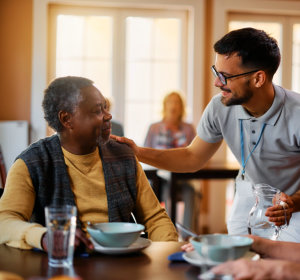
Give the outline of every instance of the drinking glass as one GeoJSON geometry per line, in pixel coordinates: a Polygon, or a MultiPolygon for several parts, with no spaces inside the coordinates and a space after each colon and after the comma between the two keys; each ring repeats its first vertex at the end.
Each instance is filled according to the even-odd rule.
{"type": "Polygon", "coordinates": [[[76,222],[76,207],[68,205],[66,206],[52,207],[45,207],[45,213],[47,229],[48,243],[48,262],[50,266],[59,267],[66,266],[70,266],[73,264],[74,244],[75,240],[76,222]]]}
{"type": "Polygon", "coordinates": [[[234,244],[230,244],[230,241],[223,239],[220,235],[220,238],[215,238],[217,237],[213,235],[201,236],[201,254],[203,258],[204,256],[205,261],[205,265],[201,267],[201,273],[198,277],[198,279],[205,280],[211,279],[220,280],[233,280],[232,276],[225,274],[219,275],[215,275],[210,269],[211,267],[223,262],[236,259],[235,258],[234,244]]]}
{"type": "Polygon", "coordinates": [[[266,210],[270,207],[276,205],[282,205],[284,208],[286,203],[280,200],[281,191],[280,190],[266,184],[256,184],[253,188],[253,193],[255,196],[255,203],[251,210],[249,214],[248,221],[248,233],[251,234],[263,237],[268,239],[277,240],[280,234],[281,230],[287,227],[287,219],[285,214],[285,224],[282,226],[277,226],[273,223],[269,221],[267,216],[265,216],[266,210]]]}

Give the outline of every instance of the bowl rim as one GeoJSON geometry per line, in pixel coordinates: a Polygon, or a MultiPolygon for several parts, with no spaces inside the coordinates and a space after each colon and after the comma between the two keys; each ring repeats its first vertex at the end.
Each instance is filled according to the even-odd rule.
{"type": "MultiPolygon", "coordinates": [[[[110,235],[117,234],[135,233],[143,231],[145,228],[145,226],[141,224],[136,223],[124,222],[104,222],[102,223],[93,223],[93,226],[95,227],[104,225],[118,224],[123,225],[127,224],[131,226],[132,225],[133,225],[138,228],[129,229],[125,232],[117,232],[101,231],[101,233],[106,234],[112,234],[110,235]]],[[[100,233],[96,228],[91,227],[88,225],[87,226],[87,230],[89,230],[100,233]]]]}
{"type": "Polygon", "coordinates": [[[201,243],[202,242],[194,239],[200,238],[203,236],[224,236],[236,238],[243,239],[244,241],[244,243],[242,244],[238,244],[231,246],[225,244],[223,245],[209,245],[212,247],[226,248],[231,247],[239,248],[240,247],[250,246],[252,245],[254,241],[250,237],[239,235],[218,234],[217,234],[202,234],[204,235],[195,236],[197,237],[192,237],[190,238],[190,242],[193,244],[200,245],[201,243]]]}

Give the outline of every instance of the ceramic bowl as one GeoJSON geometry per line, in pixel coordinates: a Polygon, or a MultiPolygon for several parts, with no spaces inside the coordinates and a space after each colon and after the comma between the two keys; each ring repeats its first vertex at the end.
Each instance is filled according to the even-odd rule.
{"type": "Polygon", "coordinates": [[[206,235],[201,235],[197,237],[191,237],[190,241],[199,255],[211,261],[216,262],[223,262],[227,261],[231,259],[237,259],[243,257],[249,250],[253,241],[251,238],[246,237],[242,236],[238,236],[223,234],[210,234],[206,235]]]}
{"type": "Polygon", "coordinates": [[[108,247],[127,247],[131,245],[135,241],[136,241],[140,234],[145,228],[143,225],[139,224],[123,222],[112,222],[108,223],[96,223],[91,226],[87,225],[87,230],[93,239],[98,243],[103,246],[108,247]]]}

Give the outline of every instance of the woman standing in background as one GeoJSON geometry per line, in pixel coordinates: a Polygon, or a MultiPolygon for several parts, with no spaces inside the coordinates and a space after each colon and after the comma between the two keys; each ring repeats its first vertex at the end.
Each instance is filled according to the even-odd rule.
{"type": "MultiPolygon", "coordinates": [[[[144,146],[159,149],[168,149],[188,146],[196,135],[194,126],[183,121],[185,114],[185,107],[184,100],[178,92],[174,91],[165,96],[163,102],[163,118],[161,121],[151,124],[148,131],[145,141],[144,146]]],[[[178,196],[175,201],[184,201],[184,211],[183,224],[188,228],[196,230],[197,226],[197,219],[195,216],[196,209],[195,196],[196,192],[191,182],[187,182],[183,181],[180,185],[177,186],[177,192],[178,196]]],[[[170,188],[165,187],[169,185],[165,183],[162,192],[162,199],[165,203],[168,210],[168,204],[167,199],[169,197],[170,188]]]]}
{"type": "Polygon", "coordinates": [[[144,145],[146,147],[156,148],[160,149],[173,148],[184,147],[190,144],[196,134],[193,125],[183,121],[185,114],[185,107],[183,99],[178,92],[171,92],[164,97],[163,104],[163,117],[162,121],[152,124],[149,129],[146,138],[144,145]]]}

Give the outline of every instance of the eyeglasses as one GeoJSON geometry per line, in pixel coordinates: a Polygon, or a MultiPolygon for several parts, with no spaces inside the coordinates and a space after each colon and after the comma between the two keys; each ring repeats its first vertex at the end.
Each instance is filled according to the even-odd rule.
{"type": "Polygon", "coordinates": [[[215,65],[214,65],[210,67],[212,68],[211,69],[215,77],[218,77],[221,82],[223,85],[227,85],[227,80],[232,78],[241,76],[246,75],[259,71],[260,70],[255,70],[239,74],[230,76],[225,76],[221,73],[216,70],[215,65]]]}

